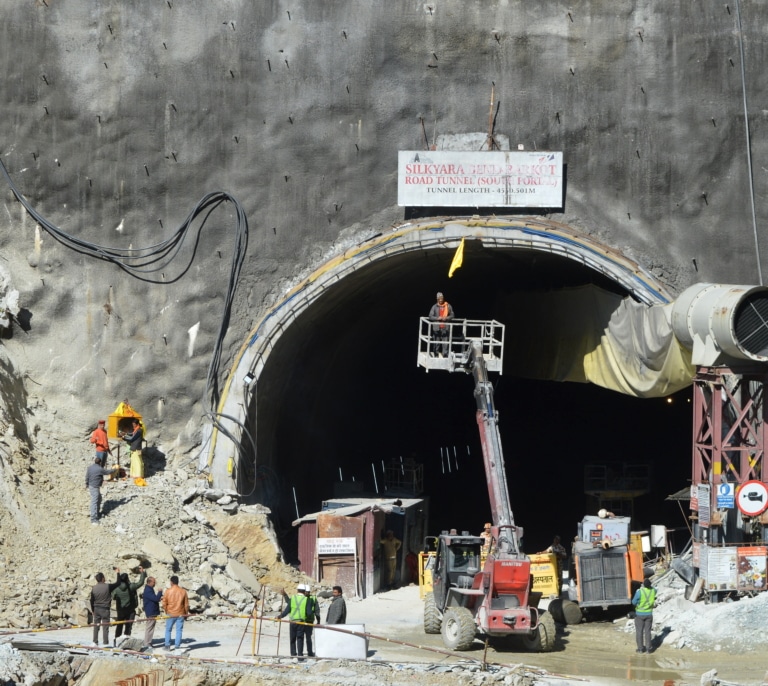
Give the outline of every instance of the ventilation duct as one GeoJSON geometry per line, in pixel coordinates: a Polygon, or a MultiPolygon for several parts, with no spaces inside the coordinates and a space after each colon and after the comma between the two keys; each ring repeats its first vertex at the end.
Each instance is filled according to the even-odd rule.
{"type": "Polygon", "coordinates": [[[672,328],[680,343],[692,351],[692,362],[696,365],[732,364],[745,361],[758,362],[768,362],[768,288],[761,286],[726,285],[718,284],[697,284],[685,290],[672,304],[672,328]]]}

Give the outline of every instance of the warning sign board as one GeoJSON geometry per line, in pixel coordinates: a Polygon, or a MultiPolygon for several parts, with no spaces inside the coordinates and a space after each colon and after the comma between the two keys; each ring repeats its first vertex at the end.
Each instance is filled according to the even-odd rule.
{"type": "Polygon", "coordinates": [[[760,514],[768,508],[768,488],[762,481],[754,480],[745,482],[739,489],[736,500],[737,506],[742,513],[747,516],[755,516],[760,514]]]}

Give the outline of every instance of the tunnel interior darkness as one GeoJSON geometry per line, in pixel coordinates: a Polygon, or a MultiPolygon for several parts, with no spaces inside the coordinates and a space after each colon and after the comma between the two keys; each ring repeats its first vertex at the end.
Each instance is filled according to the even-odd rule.
{"type": "MultiPolygon", "coordinates": [[[[447,274],[453,253],[448,250],[413,251],[370,264],[332,286],[280,336],[256,385],[256,407],[248,410],[257,435],[255,498],[269,507],[286,554],[295,549],[292,519],[321,509],[322,500],[332,499],[338,482],[364,489],[360,495],[385,497],[381,463],[407,456],[424,465],[424,494],[429,500],[430,532],[451,528],[477,533],[491,516],[477,427],[472,375],[427,370],[416,366],[418,318],[427,315],[438,291],[443,291],[458,317],[499,320],[506,325],[507,350],[511,339],[530,334],[516,326],[515,304],[535,293],[592,285],[623,296],[627,293],[610,279],[567,258],[529,250],[485,248],[478,240],[466,243],[464,264],[449,280],[447,274]],[[440,450],[451,457],[449,472],[440,450]]],[[[635,500],[633,529],[662,523],[670,527],[685,527],[679,507],[663,500],[690,480],[692,414],[689,388],[669,398],[637,399],[589,384],[533,380],[506,374],[492,374],[511,500],[516,523],[525,528],[525,550],[530,553],[546,548],[555,533],[570,541],[588,506],[583,484],[585,464],[642,464],[651,467],[651,492],[635,500]]]]}

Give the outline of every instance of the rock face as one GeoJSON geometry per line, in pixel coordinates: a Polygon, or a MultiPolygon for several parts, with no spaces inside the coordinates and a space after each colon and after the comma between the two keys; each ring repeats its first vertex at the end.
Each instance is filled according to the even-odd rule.
{"type": "MultiPolygon", "coordinates": [[[[47,222],[85,242],[129,252],[168,239],[202,197],[221,188],[242,202],[252,233],[225,340],[224,359],[234,354],[253,326],[293,283],[333,255],[404,219],[396,200],[396,152],[436,144],[438,134],[487,133],[491,88],[498,104],[494,130],[529,150],[564,150],[568,171],[567,200],[556,220],[600,238],[607,247],[622,251],[676,291],[693,281],[756,282],[739,71],[735,17],[721,6],[671,5],[646,0],[588,4],[566,14],[560,3],[546,0],[513,12],[506,2],[448,0],[432,5],[361,5],[347,0],[319,9],[315,0],[302,0],[289,10],[275,3],[231,2],[223,18],[217,6],[160,4],[141,0],[115,14],[84,0],[49,6],[3,0],[4,90],[3,160],[19,190],[48,222],[25,213],[1,178],[0,245],[7,259],[1,279],[16,313],[8,346],[12,368],[24,366],[2,382],[5,402],[15,378],[29,378],[27,391],[59,411],[67,430],[83,432],[125,396],[147,416],[151,444],[186,450],[195,444],[213,346],[219,331],[234,245],[235,219],[231,202],[217,207],[194,248],[190,237],[176,259],[149,263],[154,271],[133,270],[142,260],[126,260],[127,272],[52,237],[47,222]],[[723,218],[729,219],[728,248],[722,251],[723,218]]],[[[767,46],[756,34],[768,16],[763,3],[744,7],[746,95],[763,92],[767,46]]],[[[750,142],[755,160],[765,156],[768,141],[756,134],[750,142]]],[[[28,420],[23,412],[9,414],[20,436],[28,420]]]]}

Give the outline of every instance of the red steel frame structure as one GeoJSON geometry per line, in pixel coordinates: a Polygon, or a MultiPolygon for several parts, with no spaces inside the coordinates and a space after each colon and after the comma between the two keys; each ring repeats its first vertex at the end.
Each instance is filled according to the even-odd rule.
{"type": "MultiPolygon", "coordinates": [[[[768,369],[734,369],[726,367],[698,367],[693,382],[693,444],[692,483],[694,487],[700,484],[717,484],[727,481],[739,485],[750,480],[766,481],[768,470],[764,469],[764,453],[768,440],[768,427],[766,423],[766,389],[768,385],[768,369]]],[[[766,540],[768,517],[767,511],[759,518],[763,526],[763,539],[766,540]]],[[[711,512],[716,510],[716,489],[711,488],[711,512]]]]}

